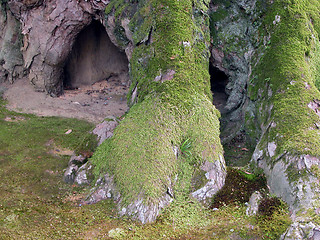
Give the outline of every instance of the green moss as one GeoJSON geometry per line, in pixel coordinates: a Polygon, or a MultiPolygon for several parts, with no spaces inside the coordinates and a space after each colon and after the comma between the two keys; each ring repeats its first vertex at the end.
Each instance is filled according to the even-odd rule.
{"type": "MultiPolygon", "coordinates": [[[[72,119],[39,117],[11,112],[4,108],[4,102],[0,99],[0,204],[0,239],[107,239],[111,229],[121,228],[125,231],[122,239],[149,239],[153,240],[166,239],[210,239],[214,236],[218,239],[230,239],[230,234],[246,238],[250,237],[256,239],[259,235],[260,239],[265,236],[264,230],[279,225],[277,221],[269,221],[263,229],[259,227],[259,218],[245,216],[246,205],[224,207],[213,212],[202,207],[198,202],[188,198],[187,193],[177,194],[175,201],[166,209],[155,223],[143,225],[115,215],[115,202],[106,200],[93,205],[80,205],[80,200],[86,197],[89,190],[63,183],[63,172],[68,163],[69,157],[50,154],[50,147],[47,143],[53,141],[63,147],[72,149],[77,146],[79,140],[93,128],[92,124],[72,119]],[[10,122],[4,121],[5,117],[10,117],[18,122],[10,122]],[[73,133],[66,135],[65,131],[72,128],[73,133]]],[[[193,172],[188,170],[192,159],[178,158],[182,166],[189,174],[193,172]]],[[[190,149],[197,148],[199,143],[193,141],[190,149]]],[[[187,137],[183,136],[181,140],[181,144],[187,137]]],[[[183,184],[184,176],[180,175],[183,184]]],[[[180,146],[178,142],[175,146],[180,146]]]]}
{"type": "Polygon", "coordinates": [[[206,172],[200,169],[195,169],[193,175],[192,180],[191,178],[191,183],[192,191],[195,191],[203,187],[208,181],[205,175],[206,173],[206,172]]]}
{"type": "Polygon", "coordinates": [[[272,198],[263,199],[262,203],[264,206],[259,205],[259,210],[260,216],[259,214],[257,218],[258,222],[258,228],[263,232],[263,236],[269,239],[279,239],[281,236],[288,228],[292,222],[289,215],[289,211],[287,206],[284,202],[274,197],[272,198]]]}
{"type": "Polygon", "coordinates": [[[202,105],[201,101],[194,100],[197,107],[190,110],[190,114],[185,115],[182,120],[180,115],[174,115],[173,106],[160,101],[154,102],[155,98],[147,98],[142,102],[135,105],[131,108],[130,112],[115,130],[114,137],[102,144],[94,155],[92,162],[96,167],[96,173],[103,173],[106,169],[116,175],[115,180],[123,195],[128,197],[131,200],[141,192],[146,193],[151,200],[161,196],[169,184],[167,176],[175,176],[179,171],[179,162],[174,154],[173,149],[174,146],[180,146],[186,136],[192,139],[192,158],[196,160],[199,165],[203,160],[214,161],[222,151],[221,147],[218,143],[218,119],[215,115],[215,112],[207,113],[198,111],[210,107],[210,101],[206,100],[206,105],[202,105]],[[201,131],[201,127],[205,127],[208,131],[201,131]],[[198,127],[191,130],[191,126],[200,126],[198,127]],[[211,126],[217,126],[215,129],[211,126]]]}
{"type": "Polygon", "coordinates": [[[110,14],[114,9],[117,13],[116,16],[119,17],[119,16],[121,13],[121,12],[126,5],[126,3],[125,5],[126,0],[114,0],[110,1],[110,2],[105,9],[105,13],[106,15],[110,14]]]}
{"type": "Polygon", "coordinates": [[[166,225],[170,225],[174,224],[176,229],[182,231],[186,231],[195,230],[203,227],[209,224],[210,222],[208,211],[206,211],[202,205],[198,202],[192,200],[185,196],[180,196],[166,209],[162,215],[159,220],[163,222],[166,225]]]}
{"type": "Polygon", "coordinates": [[[82,154],[86,155],[90,157],[96,148],[98,144],[97,137],[97,135],[88,133],[84,136],[82,141],[79,141],[79,145],[77,146],[75,150],[75,154],[82,154]]]}
{"type": "Polygon", "coordinates": [[[271,118],[276,123],[276,127],[269,128],[268,133],[268,139],[274,139],[277,143],[277,153],[288,152],[293,152],[297,154],[310,154],[316,156],[320,156],[320,143],[318,135],[318,131],[311,128],[318,120],[318,116],[307,106],[314,99],[319,99],[320,95],[315,86],[317,71],[317,67],[319,63],[317,48],[318,42],[318,35],[314,28],[310,23],[311,14],[315,19],[319,19],[318,15],[314,16],[315,12],[319,12],[320,6],[320,2],[310,1],[275,1],[269,9],[264,21],[264,29],[259,30],[266,36],[271,34],[270,44],[260,46],[265,48],[264,54],[254,71],[257,78],[253,80],[254,87],[251,85],[249,89],[250,94],[256,100],[258,96],[263,112],[260,121],[267,125],[271,118]],[[275,24],[273,22],[276,15],[280,16],[280,22],[275,24]],[[271,106],[273,107],[270,113],[267,109],[271,106]]]}
{"type": "Polygon", "coordinates": [[[261,175],[257,176],[253,174],[248,174],[238,169],[228,168],[227,173],[225,184],[222,189],[218,191],[218,192],[213,199],[211,207],[214,208],[220,207],[224,205],[233,204],[243,203],[248,202],[251,195],[256,191],[266,191],[266,181],[265,177],[261,175]]]}
{"type": "Polygon", "coordinates": [[[211,99],[208,68],[208,45],[209,35],[202,30],[208,29],[206,16],[198,16],[193,19],[192,14],[193,10],[192,1],[161,0],[159,1],[139,2],[139,9],[133,19],[132,28],[136,29],[134,40],[139,41],[153,27],[152,40],[149,44],[139,44],[134,50],[130,63],[130,68],[132,83],[131,92],[136,87],[138,92],[136,104],[131,107],[130,111],[115,130],[112,138],[104,142],[93,156],[92,163],[96,166],[95,171],[97,176],[107,171],[115,176],[115,181],[126,203],[142,196],[147,201],[157,201],[165,192],[173,178],[179,173],[180,187],[175,186],[176,191],[189,192],[194,166],[185,159],[177,158],[174,154],[173,148],[181,145],[188,138],[192,143],[191,153],[193,162],[197,167],[205,160],[213,162],[219,159],[223,152],[219,137],[219,127],[218,112],[212,104],[211,99]],[[169,72],[173,72],[172,79],[164,81],[154,81],[156,76],[163,75],[169,72]]]}
{"type": "Polygon", "coordinates": [[[152,14],[152,4],[145,4],[144,2],[140,2],[139,5],[138,10],[133,16],[130,21],[129,25],[130,29],[133,34],[132,39],[133,37],[133,43],[136,45],[147,39],[152,28],[154,28],[155,22],[154,16],[152,14]]]}
{"type": "Polygon", "coordinates": [[[315,165],[312,165],[310,170],[320,181],[320,170],[319,166],[315,165]]]}

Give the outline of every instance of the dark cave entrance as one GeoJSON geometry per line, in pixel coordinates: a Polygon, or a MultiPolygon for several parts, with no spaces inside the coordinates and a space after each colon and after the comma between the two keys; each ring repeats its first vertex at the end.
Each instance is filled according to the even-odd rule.
{"type": "Polygon", "coordinates": [[[226,88],[230,80],[228,75],[210,62],[209,67],[211,89],[213,96],[213,103],[220,112],[221,113],[220,124],[220,138],[223,145],[224,151],[224,156],[227,166],[236,167],[241,167],[246,166],[249,162],[253,153],[253,149],[244,130],[240,130],[239,125],[240,121],[233,121],[232,118],[234,111],[231,111],[225,108],[231,90],[226,88]]]}
{"type": "Polygon", "coordinates": [[[228,98],[228,94],[226,92],[226,86],[229,80],[228,76],[222,71],[216,67],[212,66],[212,64],[209,64],[210,81],[211,85],[211,90],[213,94],[213,103],[216,107],[221,113],[224,113],[224,108],[226,104],[228,98]]]}
{"type": "Polygon", "coordinates": [[[111,41],[103,25],[98,21],[94,20],[91,24],[83,29],[79,34],[76,39],[71,52],[69,55],[64,67],[64,79],[63,84],[65,89],[74,89],[84,85],[91,85],[97,82],[108,79],[111,77],[119,77],[119,81],[128,83],[128,60],[125,53],[120,51],[111,41]]]}

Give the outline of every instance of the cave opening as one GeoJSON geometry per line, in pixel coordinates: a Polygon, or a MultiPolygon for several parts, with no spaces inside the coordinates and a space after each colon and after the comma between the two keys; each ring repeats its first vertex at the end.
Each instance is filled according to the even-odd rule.
{"type": "Polygon", "coordinates": [[[229,79],[226,73],[220,70],[219,68],[215,67],[211,64],[209,64],[210,81],[212,94],[213,94],[213,103],[220,112],[222,113],[224,112],[224,108],[226,104],[228,98],[228,94],[226,92],[226,86],[228,83],[229,79]]]}
{"type": "Polygon", "coordinates": [[[117,77],[122,84],[128,84],[128,60],[125,53],[119,50],[111,41],[103,25],[99,21],[93,20],[91,24],[86,27],[78,34],[71,51],[66,61],[64,68],[64,78],[63,83],[64,89],[76,89],[82,86],[91,85],[100,81],[107,80],[112,77],[117,77]]]}

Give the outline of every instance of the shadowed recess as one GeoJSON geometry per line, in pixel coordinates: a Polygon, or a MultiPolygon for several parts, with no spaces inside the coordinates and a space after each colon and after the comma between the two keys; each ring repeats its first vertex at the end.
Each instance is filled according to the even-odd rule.
{"type": "Polygon", "coordinates": [[[77,37],[70,54],[66,62],[64,69],[64,89],[73,88],[77,88],[82,85],[90,85],[96,82],[108,79],[113,76],[127,75],[128,71],[128,60],[125,53],[120,51],[111,41],[105,29],[101,23],[97,21],[92,21],[92,23],[81,31],[77,37]]]}
{"type": "Polygon", "coordinates": [[[226,104],[228,97],[228,96],[225,90],[228,82],[228,76],[222,71],[215,67],[210,64],[209,67],[211,90],[213,94],[213,103],[220,112],[223,112],[223,109],[226,104]]]}

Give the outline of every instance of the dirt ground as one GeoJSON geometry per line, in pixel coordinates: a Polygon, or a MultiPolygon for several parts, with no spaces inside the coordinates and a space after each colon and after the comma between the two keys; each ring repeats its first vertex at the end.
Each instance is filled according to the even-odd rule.
{"type": "Polygon", "coordinates": [[[117,77],[112,77],[107,80],[101,81],[89,86],[82,86],[74,90],[65,90],[62,96],[55,98],[51,97],[43,92],[35,92],[33,88],[26,78],[18,80],[13,84],[5,83],[0,84],[0,88],[5,90],[3,97],[8,101],[7,108],[19,112],[35,114],[39,116],[56,116],[81,119],[86,120],[95,124],[100,122],[105,118],[109,116],[121,117],[128,109],[126,95],[128,91],[128,86],[117,79],[117,77]]]}

